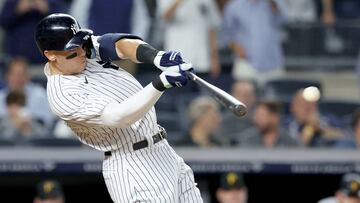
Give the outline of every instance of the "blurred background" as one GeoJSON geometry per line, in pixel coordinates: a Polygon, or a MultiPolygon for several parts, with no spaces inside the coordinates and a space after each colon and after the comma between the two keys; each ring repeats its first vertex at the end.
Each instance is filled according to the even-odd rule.
{"type": "MultiPolygon", "coordinates": [[[[110,32],[135,33],[157,49],[180,51],[186,61],[191,62],[199,76],[230,93],[248,106],[248,114],[240,119],[224,109],[205,92],[193,83],[181,88],[168,90],[156,104],[158,123],[167,129],[169,142],[193,169],[205,203],[314,202],[327,198],[321,202],[360,202],[360,152],[360,93],[359,89],[360,65],[360,1],[356,0],[0,0],[0,202],[41,202],[44,198],[59,202],[111,202],[101,172],[103,154],[82,145],[64,123],[53,115],[47,103],[46,90],[46,79],[43,73],[44,58],[39,54],[34,39],[34,30],[38,21],[50,13],[65,12],[76,17],[82,28],[91,28],[96,36],[110,32]]],[[[161,72],[152,65],[134,64],[125,60],[114,62],[131,73],[145,86],[161,72]]]]}

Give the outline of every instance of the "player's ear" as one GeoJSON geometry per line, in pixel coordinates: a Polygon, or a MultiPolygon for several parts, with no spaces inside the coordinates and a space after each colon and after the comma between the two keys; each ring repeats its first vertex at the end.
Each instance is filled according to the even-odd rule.
{"type": "Polygon", "coordinates": [[[49,61],[55,61],[56,59],[56,54],[55,56],[54,52],[47,50],[46,51],[45,49],[44,54],[47,58],[49,61]]]}

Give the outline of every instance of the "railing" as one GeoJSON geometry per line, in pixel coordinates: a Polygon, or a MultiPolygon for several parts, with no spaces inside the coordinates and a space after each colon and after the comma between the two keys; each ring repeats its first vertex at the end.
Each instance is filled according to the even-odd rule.
{"type": "MultiPolygon", "coordinates": [[[[228,149],[213,149],[181,148],[174,148],[193,169],[195,173],[210,173],[227,171],[232,170],[247,173],[276,174],[341,174],[349,172],[360,172],[360,151],[356,150],[329,150],[297,149],[279,149],[273,150],[232,148],[228,149]]],[[[80,172],[91,173],[100,173],[104,156],[102,152],[97,151],[86,148],[15,148],[0,148],[0,173],[76,173],[80,172]]]]}

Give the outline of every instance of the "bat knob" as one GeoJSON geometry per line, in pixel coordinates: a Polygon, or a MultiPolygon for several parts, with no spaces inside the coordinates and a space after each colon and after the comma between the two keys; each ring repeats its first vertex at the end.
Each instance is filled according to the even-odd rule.
{"type": "Polygon", "coordinates": [[[240,105],[234,105],[231,110],[233,111],[233,113],[239,117],[245,116],[247,112],[247,110],[246,106],[240,105]]]}

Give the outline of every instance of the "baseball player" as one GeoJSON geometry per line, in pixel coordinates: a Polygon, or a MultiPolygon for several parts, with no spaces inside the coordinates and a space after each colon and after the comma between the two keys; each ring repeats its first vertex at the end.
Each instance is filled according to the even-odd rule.
{"type": "Polygon", "coordinates": [[[320,203],[360,203],[360,175],[355,173],[347,173],[342,176],[339,189],[336,191],[334,196],[325,198],[317,202],[320,203]]]}
{"type": "Polygon", "coordinates": [[[195,182],[192,170],[184,162],[182,158],[178,156],[165,139],[167,135],[164,129],[158,125],[154,105],[166,89],[186,85],[188,79],[185,72],[192,70],[192,65],[183,61],[179,52],[171,52],[158,51],[136,36],[128,34],[110,33],[99,36],[94,36],[91,30],[81,29],[78,23],[72,16],[65,14],[52,14],[41,20],[36,28],[35,39],[40,51],[48,60],[44,68],[44,72],[47,77],[47,92],[50,105],[54,113],[66,122],[69,127],[74,131],[81,142],[105,153],[105,158],[103,162],[103,175],[108,190],[113,201],[117,203],[134,202],[203,202],[195,182]],[[128,59],[137,62],[154,64],[163,71],[156,79],[143,88],[134,77],[122,69],[112,64],[111,60],[128,59]]]}

